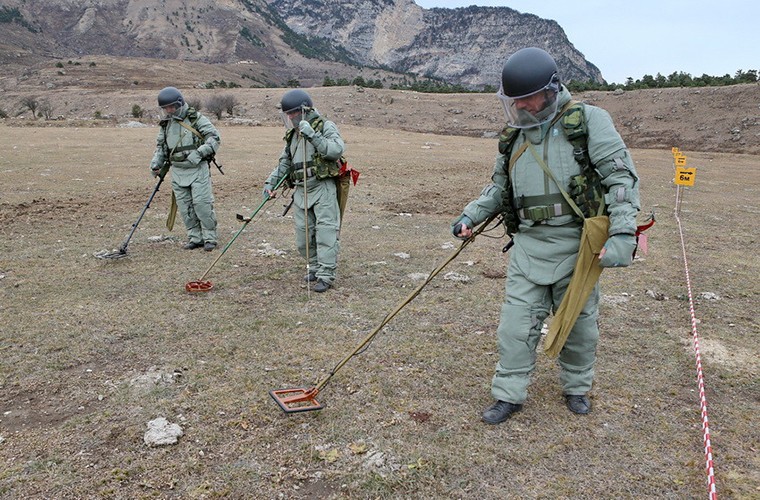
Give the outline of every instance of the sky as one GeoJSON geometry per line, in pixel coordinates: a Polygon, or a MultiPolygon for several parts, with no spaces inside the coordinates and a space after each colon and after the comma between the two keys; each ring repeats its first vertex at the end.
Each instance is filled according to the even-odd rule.
{"type": "Polygon", "coordinates": [[[755,0],[657,0],[604,1],[600,0],[561,1],[555,0],[532,1],[528,0],[414,0],[423,8],[443,7],[448,8],[464,7],[472,5],[509,7],[522,13],[530,13],[542,18],[555,20],[563,29],[569,41],[593,64],[597,66],[608,83],[624,83],[629,76],[636,80],[645,75],[669,75],[675,72],[684,72],[696,77],[706,74],[712,76],[735,75],[736,71],[760,70],[760,30],[757,23],[760,18],[760,4],[755,0]]]}

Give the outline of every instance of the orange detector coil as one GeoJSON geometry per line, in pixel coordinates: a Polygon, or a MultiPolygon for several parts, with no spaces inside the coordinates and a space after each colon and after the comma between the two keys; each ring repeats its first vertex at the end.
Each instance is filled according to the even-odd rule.
{"type": "Polygon", "coordinates": [[[293,388],[268,391],[270,395],[285,413],[291,413],[320,410],[324,407],[315,399],[319,391],[315,388],[308,389],[304,388],[293,388]]]}
{"type": "Polygon", "coordinates": [[[186,291],[191,293],[208,292],[212,290],[214,286],[211,281],[196,280],[186,283],[185,287],[186,291]]]}

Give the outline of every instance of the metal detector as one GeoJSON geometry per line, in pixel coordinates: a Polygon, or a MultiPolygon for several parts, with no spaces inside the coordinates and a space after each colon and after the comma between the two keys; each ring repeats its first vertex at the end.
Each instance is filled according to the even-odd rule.
{"type": "Polygon", "coordinates": [[[138,218],[132,225],[131,230],[125,240],[117,250],[107,253],[97,253],[95,256],[102,259],[109,259],[113,260],[122,258],[127,256],[127,246],[137,227],[146,212],[159,189],[164,179],[165,175],[159,175],[159,179],[153,191],[138,218]]]}
{"type": "MultiPolygon", "coordinates": [[[[185,290],[190,293],[207,292],[211,291],[214,286],[212,282],[205,279],[208,274],[211,270],[222,257],[237,238],[243,231],[261,209],[267,202],[274,198],[267,194],[261,203],[251,215],[246,217],[241,214],[236,214],[237,219],[243,221],[243,225],[226,245],[217,257],[198,280],[193,280],[186,283],[185,290]]],[[[276,191],[286,179],[288,175],[284,175],[270,191],[276,191]]]]}
{"type": "MultiPolygon", "coordinates": [[[[463,241],[458,248],[449,257],[433,270],[424,282],[419,286],[402,302],[391,312],[387,314],[377,327],[365,337],[361,343],[332,369],[329,374],[313,387],[307,388],[282,389],[269,391],[270,395],[285,413],[291,413],[320,410],[324,407],[316,400],[317,396],[332,377],[353,357],[364,350],[387,323],[404,307],[414,299],[431,280],[461,253],[463,249],[473,241],[477,235],[483,233],[487,226],[499,216],[497,215],[489,218],[476,229],[469,238],[463,241]]],[[[497,223],[488,230],[490,230],[503,222],[499,219],[497,223]]],[[[508,250],[512,245],[507,245],[504,251],[508,250]]]]}

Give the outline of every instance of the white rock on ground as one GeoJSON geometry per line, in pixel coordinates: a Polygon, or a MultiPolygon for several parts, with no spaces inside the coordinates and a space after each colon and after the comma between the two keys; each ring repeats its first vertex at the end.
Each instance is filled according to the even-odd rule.
{"type": "Polygon", "coordinates": [[[153,420],[149,421],[147,425],[148,429],[144,436],[144,441],[147,446],[158,446],[174,444],[178,443],[178,438],[182,436],[183,432],[180,425],[169,423],[165,417],[160,417],[153,420]]]}

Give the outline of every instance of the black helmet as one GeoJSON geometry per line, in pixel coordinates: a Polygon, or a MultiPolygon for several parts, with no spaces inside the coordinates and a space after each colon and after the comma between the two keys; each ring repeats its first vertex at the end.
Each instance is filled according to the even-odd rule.
{"type": "Polygon", "coordinates": [[[174,105],[179,108],[183,106],[185,102],[183,97],[180,91],[177,88],[169,86],[171,87],[166,87],[161,90],[158,95],[158,101],[159,107],[165,107],[170,105],[174,105]]]}
{"type": "Polygon", "coordinates": [[[555,60],[544,50],[534,47],[520,49],[509,57],[503,67],[502,74],[502,90],[505,95],[512,98],[516,98],[529,95],[546,88],[559,92],[559,81],[558,70],[555,60]]]}
{"type": "Polygon", "coordinates": [[[311,108],[314,106],[311,98],[307,92],[301,89],[294,89],[286,92],[281,99],[281,110],[285,113],[296,110],[300,110],[302,107],[311,108]]]}

